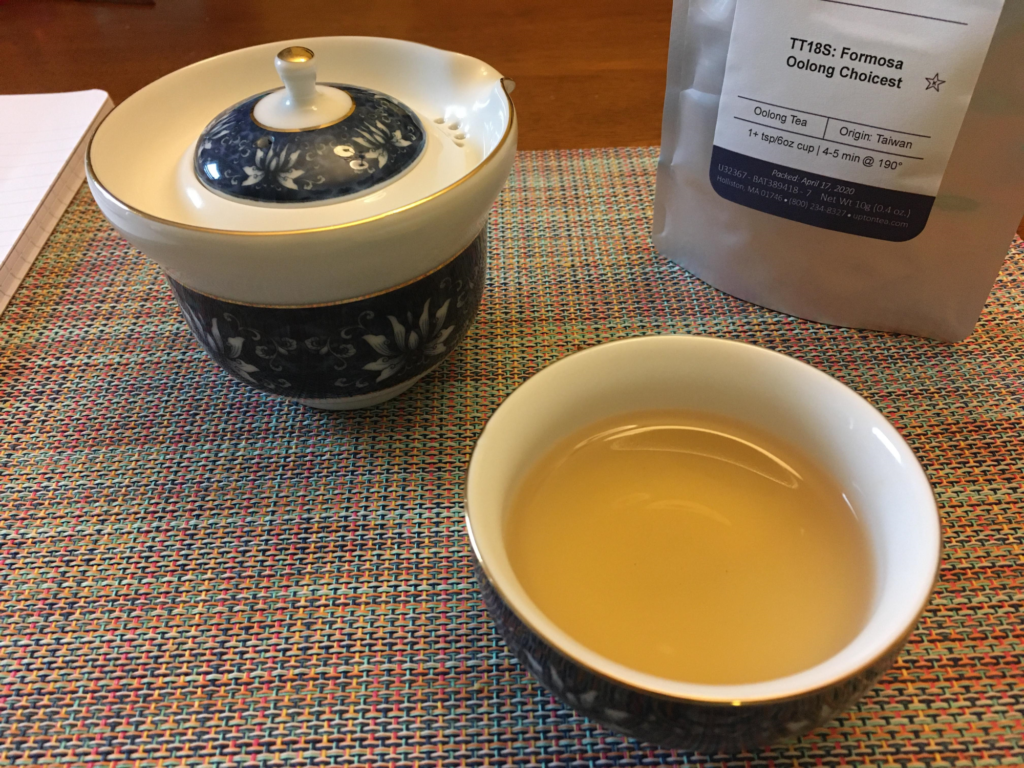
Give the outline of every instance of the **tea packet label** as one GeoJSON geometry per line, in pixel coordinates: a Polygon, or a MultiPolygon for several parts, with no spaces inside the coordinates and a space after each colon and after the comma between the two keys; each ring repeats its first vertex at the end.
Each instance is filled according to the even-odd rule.
{"type": "Polygon", "coordinates": [[[737,0],[713,146],[710,173],[711,186],[722,198],[772,215],[826,229],[890,241],[908,241],[924,231],[1005,3],[999,0],[737,0]]]}

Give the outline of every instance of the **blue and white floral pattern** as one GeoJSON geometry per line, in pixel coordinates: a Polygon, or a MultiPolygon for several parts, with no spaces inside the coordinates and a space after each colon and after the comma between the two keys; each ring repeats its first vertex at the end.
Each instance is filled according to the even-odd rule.
{"type": "Polygon", "coordinates": [[[339,84],[320,84],[345,90],[353,98],[354,112],[338,123],[314,130],[295,132],[269,130],[256,123],[252,114],[254,105],[266,92],[250,98],[221,113],[209,124],[197,143],[194,166],[199,180],[213,191],[245,200],[275,203],[316,202],[340,198],[364,192],[401,174],[419,158],[425,145],[425,133],[417,116],[400,102],[372,90],[339,84]]]}
{"type": "Polygon", "coordinates": [[[268,149],[257,148],[252,165],[243,167],[243,171],[247,174],[247,178],[240,184],[244,187],[262,183],[269,173],[276,183],[293,190],[299,189],[294,179],[306,173],[301,168],[294,168],[301,150],[293,150],[285,143],[276,150],[272,145],[268,149]]]}
{"type": "Polygon", "coordinates": [[[433,317],[430,316],[430,298],[423,305],[417,326],[413,326],[411,313],[407,315],[409,329],[393,315],[388,316],[392,329],[391,339],[385,335],[368,334],[362,337],[381,357],[363,366],[364,370],[381,372],[375,381],[380,382],[399,372],[418,358],[438,356],[446,352],[445,341],[454,329],[454,324],[444,326],[451,300],[447,299],[433,317]]]}
{"type": "Polygon", "coordinates": [[[333,399],[370,394],[418,377],[443,360],[462,339],[473,321],[482,294],[486,267],[486,238],[483,232],[467,249],[436,271],[410,283],[378,295],[334,305],[286,308],[244,305],[207,296],[168,278],[190,329],[211,357],[233,377],[262,391],[297,399],[333,399]]]}
{"type": "Polygon", "coordinates": [[[604,676],[558,651],[521,619],[502,598],[478,563],[476,573],[485,606],[510,649],[532,676],[560,700],[583,715],[624,735],[666,748],[678,748],[708,753],[750,750],[804,734],[826,723],[861,697],[894,662],[902,642],[861,670],[849,676],[785,700],[743,703],[739,707],[728,704],[673,699],[636,688],[604,676]]]}
{"type": "Polygon", "coordinates": [[[190,308],[182,306],[183,313],[190,328],[206,347],[216,351],[236,376],[251,383],[256,383],[250,374],[260,372],[257,367],[243,360],[239,360],[245,340],[240,336],[229,336],[225,338],[221,331],[221,327],[217,318],[213,318],[208,327],[190,308]]]}

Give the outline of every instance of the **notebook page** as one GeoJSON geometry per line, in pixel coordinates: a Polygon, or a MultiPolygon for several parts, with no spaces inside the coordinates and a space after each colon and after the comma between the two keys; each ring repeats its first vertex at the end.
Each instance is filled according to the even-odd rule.
{"type": "Polygon", "coordinates": [[[111,107],[107,94],[99,89],[79,92],[0,96],[0,310],[5,305],[84,178],[83,160],[84,138],[97,121],[111,107]]]}

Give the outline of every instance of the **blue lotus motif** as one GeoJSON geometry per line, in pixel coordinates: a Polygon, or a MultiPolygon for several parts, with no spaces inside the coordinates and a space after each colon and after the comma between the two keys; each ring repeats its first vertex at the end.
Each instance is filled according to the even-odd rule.
{"type": "Polygon", "coordinates": [[[193,164],[198,180],[208,188],[230,197],[265,203],[309,203],[336,199],[365,192],[396,177],[411,167],[421,155],[426,144],[426,133],[419,119],[408,107],[385,95],[365,88],[335,83],[320,83],[321,87],[340,88],[353,99],[354,111],[339,122],[303,131],[277,131],[257,123],[252,114],[254,106],[265,94],[258,94],[226,110],[211,122],[197,143],[193,164]]]}
{"type": "Polygon", "coordinates": [[[407,317],[410,330],[392,314],[388,316],[393,332],[393,338],[389,340],[385,335],[366,334],[362,338],[382,357],[363,366],[363,370],[380,371],[377,382],[383,381],[401,370],[414,359],[443,354],[446,350],[445,342],[454,328],[454,324],[444,326],[451,300],[449,298],[430,318],[430,299],[425,302],[417,326],[413,325],[411,313],[407,317]]]}
{"type": "Polygon", "coordinates": [[[241,378],[251,383],[257,383],[251,374],[259,372],[259,368],[241,358],[245,340],[242,336],[224,336],[221,331],[217,317],[212,318],[208,332],[201,319],[189,307],[182,305],[183,313],[190,328],[208,350],[217,355],[224,365],[241,378]]]}
{"type": "Polygon", "coordinates": [[[259,183],[268,174],[274,176],[279,184],[290,189],[297,190],[294,179],[304,174],[305,170],[294,167],[300,154],[300,150],[291,151],[290,146],[284,145],[276,153],[272,146],[267,151],[261,148],[256,150],[253,166],[244,166],[242,170],[247,174],[246,180],[242,182],[240,186],[249,186],[259,183]]]}
{"type": "Polygon", "coordinates": [[[482,297],[486,268],[486,235],[483,231],[468,247],[444,265],[414,281],[381,293],[334,304],[302,306],[267,306],[242,304],[199,293],[167,277],[191,330],[214,360],[235,378],[262,391],[289,398],[317,400],[359,397],[394,388],[425,374],[444,360],[466,334],[482,297]]]}

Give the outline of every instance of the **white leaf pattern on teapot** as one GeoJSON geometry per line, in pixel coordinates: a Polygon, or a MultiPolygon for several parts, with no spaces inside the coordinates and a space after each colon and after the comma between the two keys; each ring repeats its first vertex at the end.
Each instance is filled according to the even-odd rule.
{"type": "Polygon", "coordinates": [[[248,178],[242,182],[242,186],[249,186],[257,183],[263,179],[266,174],[273,174],[280,185],[293,189],[297,189],[294,179],[306,172],[301,169],[293,168],[300,153],[299,149],[289,153],[289,147],[285,144],[277,154],[272,147],[266,151],[261,148],[255,152],[254,165],[242,167],[248,178]]]}
{"type": "Polygon", "coordinates": [[[432,356],[438,355],[446,351],[445,341],[454,329],[454,324],[443,327],[451,301],[447,300],[435,313],[432,322],[430,315],[430,299],[425,302],[417,326],[413,324],[411,313],[407,315],[409,330],[393,315],[388,316],[392,329],[393,338],[389,340],[385,335],[367,334],[362,337],[381,357],[363,366],[363,370],[380,371],[377,382],[383,381],[403,369],[413,357],[425,355],[432,356]]]}

